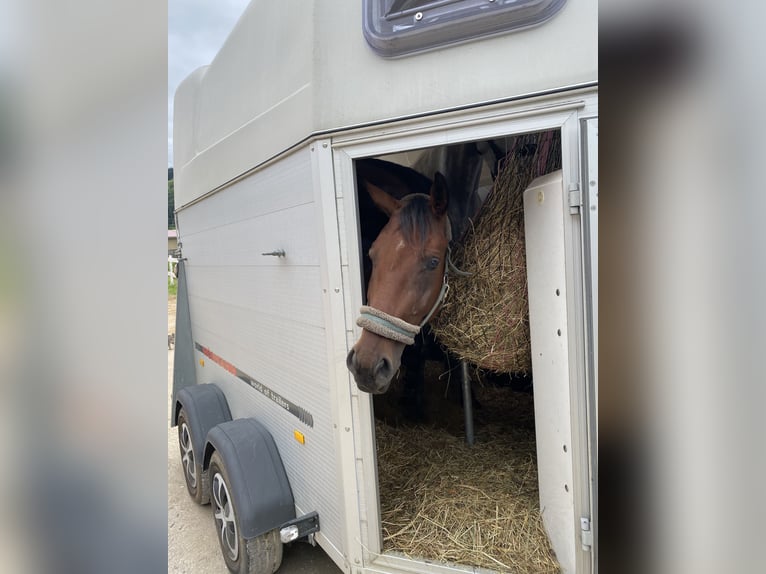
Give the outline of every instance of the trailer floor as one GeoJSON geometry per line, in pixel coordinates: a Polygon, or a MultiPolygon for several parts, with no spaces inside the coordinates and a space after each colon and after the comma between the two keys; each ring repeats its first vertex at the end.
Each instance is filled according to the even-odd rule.
{"type": "MultiPolygon", "coordinates": [[[[228,573],[216,537],[210,505],[200,506],[193,502],[187,493],[181,468],[176,428],[168,427],[168,574],[201,574],[228,573]]],[[[301,542],[285,546],[282,565],[278,571],[279,574],[338,574],[342,572],[323,551],[319,546],[313,547],[306,543],[301,542]]],[[[168,349],[168,414],[172,395],[173,351],[168,349]]],[[[168,304],[168,334],[175,331],[175,297],[168,304]]]]}

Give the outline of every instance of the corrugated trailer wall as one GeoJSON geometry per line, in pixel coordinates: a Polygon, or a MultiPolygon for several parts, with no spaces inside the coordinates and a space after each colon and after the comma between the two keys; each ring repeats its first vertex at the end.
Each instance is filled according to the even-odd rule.
{"type": "Polygon", "coordinates": [[[299,513],[317,511],[321,518],[321,536],[341,552],[343,527],[339,490],[337,453],[333,431],[333,396],[328,383],[328,365],[321,264],[324,244],[313,182],[311,151],[305,147],[178,213],[187,265],[192,332],[195,339],[198,383],[216,382],[226,395],[233,418],[255,417],[265,424],[274,437],[286,469],[299,513]],[[218,356],[255,380],[252,385],[233,375],[215,360],[218,356]],[[305,435],[305,445],[294,439],[295,429],[305,435]],[[263,254],[283,250],[284,257],[263,254]]]}

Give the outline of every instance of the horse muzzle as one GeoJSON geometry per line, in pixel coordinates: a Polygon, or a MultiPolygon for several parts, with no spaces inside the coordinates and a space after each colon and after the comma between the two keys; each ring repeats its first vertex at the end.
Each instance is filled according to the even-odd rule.
{"type": "Polygon", "coordinates": [[[360,345],[362,338],[349,353],[346,362],[348,368],[354,377],[358,387],[361,391],[373,394],[382,394],[387,391],[394,376],[399,369],[403,345],[398,345],[400,348],[398,353],[385,353],[365,351],[360,345]]]}

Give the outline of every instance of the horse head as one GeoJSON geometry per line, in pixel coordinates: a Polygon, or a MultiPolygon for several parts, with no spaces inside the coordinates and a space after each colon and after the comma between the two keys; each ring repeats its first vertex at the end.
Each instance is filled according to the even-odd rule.
{"type": "Polygon", "coordinates": [[[437,171],[428,194],[411,193],[398,199],[372,183],[365,182],[366,189],[377,208],[388,216],[388,220],[369,249],[372,271],[367,287],[367,304],[363,306],[357,324],[363,328],[361,336],[347,356],[347,365],[361,391],[377,394],[385,393],[400,366],[402,353],[406,345],[413,343],[415,336],[439,306],[446,292],[446,268],[451,230],[447,214],[448,194],[444,177],[437,171]]]}

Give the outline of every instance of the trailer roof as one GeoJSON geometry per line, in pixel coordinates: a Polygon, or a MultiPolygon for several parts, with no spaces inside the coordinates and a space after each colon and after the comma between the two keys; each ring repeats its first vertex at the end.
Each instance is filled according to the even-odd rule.
{"type": "Polygon", "coordinates": [[[181,206],[239,176],[315,134],[533,94],[597,81],[597,0],[568,1],[550,20],[534,28],[393,59],[382,58],[366,43],[363,32],[362,2],[308,2],[304,0],[252,1],[211,64],[195,71],[181,83],[175,95],[174,156],[176,207],[181,206]]]}

